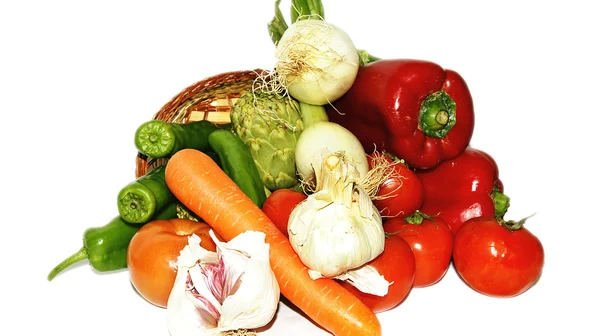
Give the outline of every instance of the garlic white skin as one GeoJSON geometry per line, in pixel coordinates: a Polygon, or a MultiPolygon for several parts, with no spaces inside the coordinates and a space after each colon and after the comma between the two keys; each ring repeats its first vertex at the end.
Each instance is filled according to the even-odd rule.
{"type": "Polygon", "coordinates": [[[338,27],[319,19],[306,19],[296,21],[285,31],[277,45],[275,55],[278,60],[275,67],[275,75],[293,98],[305,103],[315,105],[324,105],[335,101],[348,91],[356,79],[359,66],[359,54],[348,34],[338,27]]]}
{"type": "Polygon", "coordinates": [[[315,164],[319,171],[316,171],[316,191],[295,207],[290,216],[288,224],[288,231],[290,243],[304,264],[308,267],[311,278],[335,278],[348,281],[364,292],[379,295],[386,295],[389,284],[374,268],[365,264],[377,257],[383,252],[385,235],[380,214],[367,193],[359,183],[361,177],[357,169],[342,151],[326,154],[320,165],[315,164]]]}
{"type": "Polygon", "coordinates": [[[226,243],[218,240],[211,230],[210,235],[217,246],[217,252],[208,251],[200,246],[200,238],[194,234],[188,238],[188,245],[181,251],[177,261],[178,269],[176,279],[167,304],[167,316],[168,328],[171,336],[213,336],[222,335],[227,331],[242,329],[255,329],[268,324],[273,318],[277,309],[280,295],[279,286],[270,267],[269,256],[269,245],[265,243],[265,233],[248,230],[226,243]]]}

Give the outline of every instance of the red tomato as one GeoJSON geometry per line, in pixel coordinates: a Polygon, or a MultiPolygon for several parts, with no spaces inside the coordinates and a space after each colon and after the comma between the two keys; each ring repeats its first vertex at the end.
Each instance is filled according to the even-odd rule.
{"type": "Polygon", "coordinates": [[[440,281],[447,272],[451,261],[453,250],[453,235],[450,226],[445,222],[438,218],[428,219],[421,217],[423,220],[421,224],[408,224],[404,220],[397,218],[387,220],[384,224],[384,229],[386,233],[396,233],[396,236],[402,237],[410,246],[415,258],[415,277],[413,287],[426,287],[434,284],[440,281]]]}
{"type": "Polygon", "coordinates": [[[424,189],[422,183],[413,171],[407,166],[399,161],[394,161],[387,155],[380,153],[375,153],[368,156],[371,169],[378,162],[386,162],[393,165],[394,170],[394,174],[381,183],[377,195],[380,199],[374,201],[373,203],[384,217],[398,217],[403,218],[412,214],[422,206],[424,199],[424,189]]]}
{"type": "Polygon", "coordinates": [[[544,252],[540,240],[524,227],[511,231],[504,227],[498,220],[491,218],[478,217],[469,220],[462,225],[455,234],[453,260],[457,272],[470,287],[483,294],[495,297],[511,297],[519,295],[531,288],[540,277],[544,262],[544,252]]]}
{"type": "MultiPolygon", "coordinates": [[[[157,306],[165,308],[177,273],[177,267],[176,262],[181,250],[188,244],[188,237],[194,233],[201,238],[201,247],[211,251],[216,251],[216,246],[209,235],[210,227],[206,223],[177,218],[169,220],[154,220],[144,225],[133,237],[127,250],[127,265],[131,283],[140,295],[149,302],[157,306]]],[[[215,233],[218,239],[223,241],[220,236],[215,233]]]]}
{"type": "Polygon", "coordinates": [[[296,205],[307,198],[305,194],[288,189],[278,189],[269,195],[262,207],[263,211],[267,216],[287,238],[288,237],[288,233],[287,229],[289,217],[292,211],[296,205]]]}
{"type": "Polygon", "coordinates": [[[388,293],[384,296],[379,296],[362,292],[352,285],[346,282],[341,282],[341,285],[352,293],[376,313],[389,310],[399,305],[408,296],[413,284],[415,273],[415,259],[410,247],[402,238],[395,236],[386,237],[384,251],[376,258],[367,264],[374,267],[387,281],[392,283],[388,289],[388,293]]]}

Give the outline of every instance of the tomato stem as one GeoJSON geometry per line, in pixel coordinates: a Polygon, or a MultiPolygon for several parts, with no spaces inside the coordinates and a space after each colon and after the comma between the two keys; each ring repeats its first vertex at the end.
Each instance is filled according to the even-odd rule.
{"type": "Polygon", "coordinates": [[[422,224],[423,220],[426,219],[431,221],[435,224],[437,229],[437,224],[433,218],[439,215],[439,213],[433,216],[425,214],[419,210],[416,210],[414,214],[408,216],[404,219],[405,223],[410,224],[418,225],[422,224]]]}
{"type": "Polygon", "coordinates": [[[400,159],[400,158],[387,151],[384,150],[382,153],[386,156],[390,158],[394,163],[403,165],[404,166],[410,169],[411,169],[405,161],[404,159],[400,159]]]}
{"type": "Polygon", "coordinates": [[[525,223],[527,219],[528,219],[535,215],[535,213],[533,214],[528,216],[518,221],[510,220],[507,221],[501,218],[497,218],[498,223],[504,227],[511,232],[521,229],[525,223]]]}
{"type": "Polygon", "coordinates": [[[398,234],[404,232],[412,232],[416,234],[418,234],[418,230],[410,229],[404,229],[400,230],[392,232],[385,232],[385,238],[389,238],[390,237],[398,234]]]}

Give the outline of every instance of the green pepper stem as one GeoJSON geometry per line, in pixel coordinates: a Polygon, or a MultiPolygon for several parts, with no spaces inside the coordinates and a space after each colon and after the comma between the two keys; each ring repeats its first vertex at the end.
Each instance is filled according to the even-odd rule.
{"type": "Polygon", "coordinates": [[[299,105],[301,117],[303,122],[304,130],[314,125],[315,123],[323,121],[329,121],[329,119],[324,106],[320,105],[313,105],[304,103],[299,101],[299,105]]]}
{"type": "Polygon", "coordinates": [[[77,262],[83,260],[88,259],[89,255],[87,249],[83,246],[79,251],[72,255],[67,258],[51,270],[47,278],[49,282],[57,275],[68,267],[77,262]]]}
{"type": "Polygon", "coordinates": [[[161,158],[169,156],[175,146],[175,142],[176,136],[171,128],[171,124],[161,120],[152,120],[145,122],[139,126],[135,133],[135,137],[134,142],[136,147],[141,153],[146,155],[151,158],[161,158]]]}
{"type": "Polygon", "coordinates": [[[496,218],[503,218],[503,217],[506,213],[507,212],[510,205],[510,198],[506,195],[499,191],[497,186],[495,186],[491,194],[491,197],[493,201],[495,209],[495,214],[496,218]]]}
{"type": "Polygon", "coordinates": [[[365,50],[358,50],[359,59],[361,67],[363,65],[365,65],[374,62],[381,59],[370,54],[365,50]]]}
{"type": "Polygon", "coordinates": [[[126,222],[134,224],[140,224],[148,222],[152,217],[156,211],[158,206],[156,198],[152,191],[148,187],[137,181],[135,181],[122,188],[117,197],[117,207],[120,215],[126,222]]]}
{"type": "Polygon", "coordinates": [[[441,90],[434,93],[428,96],[423,100],[419,114],[419,126],[422,132],[427,136],[437,138],[444,138],[456,123],[456,105],[454,101],[445,91],[441,90]]]}

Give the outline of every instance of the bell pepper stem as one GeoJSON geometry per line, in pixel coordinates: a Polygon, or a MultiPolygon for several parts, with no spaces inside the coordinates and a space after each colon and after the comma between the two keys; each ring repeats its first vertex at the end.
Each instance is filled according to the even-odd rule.
{"type": "Polygon", "coordinates": [[[358,50],[359,59],[361,67],[363,65],[365,65],[373,62],[382,59],[372,55],[365,50],[358,50]]]}
{"type": "Polygon", "coordinates": [[[83,246],[79,251],[72,255],[67,258],[51,270],[47,278],[49,282],[57,275],[68,267],[77,262],[83,260],[88,259],[89,255],[87,249],[83,246]]]}
{"type": "Polygon", "coordinates": [[[496,218],[503,218],[503,217],[506,213],[510,205],[510,198],[506,195],[499,191],[498,187],[496,185],[493,190],[491,195],[494,205],[496,218]]]}
{"type": "Polygon", "coordinates": [[[456,123],[456,104],[454,101],[445,91],[441,90],[433,93],[423,100],[419,114],[419,127],[426,136],[437,138],[444,138],[456,123]]]}
{"type": "Polygon", "coordinates": [[[303,122],[304,130],[314,125],[315,123],[323,121],[329,121],[329,119],[324,106],[320,105],[315,105],[307,104],[299,101],[300,114],[303,122]]]}

